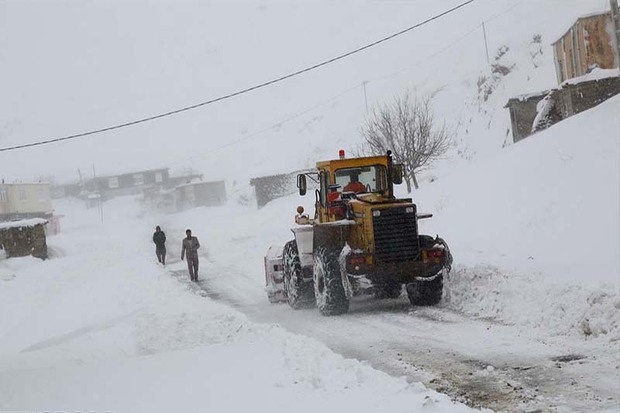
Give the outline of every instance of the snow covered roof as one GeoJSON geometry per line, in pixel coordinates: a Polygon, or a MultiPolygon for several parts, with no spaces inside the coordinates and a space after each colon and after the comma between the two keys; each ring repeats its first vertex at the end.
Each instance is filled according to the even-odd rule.
{"type": "Polygon", "coordinates": [[[7,186],[16,186],[35,185],[50,185],[50,183],[46,181],[36,182],[17,182],[19,181],[11,182],[1,182],[0,180],[0,185],[7,186]]]}
{"type": "Polygon", "coordinates": [[[541,98],[547,95],[552,91],[550,90],[544,90],[546,91],[535,92],[513,96],[508,101],[504,106],[506,108],[510,106],[512,104],[516,102],[524,102],[532,98],[541,98]]]}
{"type": "Polygon", "coordinates": [[[33,227],[40,224],[47,224],[48,222],[47,220],[40,218],[34,218],[30,219],[16,221],[4,222],[0,222],[0,230],[5,229],[11,228],[28,227],[33,227]]]}
{"type": "Polygon", "coordinates": [[[199,178],[194,178],[189,181],[191,182],[187,182],[183,184],[177,185],[176,188],[178,188],[196,185],[197,184],[203,184],[208,182],[203,181],[199,178]]]}
{"type": "Polygon", "coordinates": [[[603,15],[610,14],[609,10],[603,9],[605,10],[597,11],[584,15],[580,16],[572,23],[570,27],[563,31],[556,41],[555,41],[551,44],[553,45],[560,41],[575,25],[578,21],[594,17],[603,15]]]}
{"type": "Polygon", "coordinates": [[[620,68],[608,69],[603,69],[597,68],[588,73],[585,75],[578,77],[568,79],[563,82],[561,86],[577,84],[589,81],[596,81],[609,78],[618,77],[620,76],[620,68]]]}

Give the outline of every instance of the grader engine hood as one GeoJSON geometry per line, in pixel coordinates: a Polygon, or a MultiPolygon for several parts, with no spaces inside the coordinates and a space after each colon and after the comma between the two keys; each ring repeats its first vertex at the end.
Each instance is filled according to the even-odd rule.
{"type": "Polygon", "coordinates": [[[417,212],[416,207],[409,199],[391,199],[374,194],[369,194],[365,197],[350,201],[357,225],[353,230],[352,247],[373,255],[373,261],[387,263],[410,261],[418,259],[420,252],[418,237],[417,212]]]}

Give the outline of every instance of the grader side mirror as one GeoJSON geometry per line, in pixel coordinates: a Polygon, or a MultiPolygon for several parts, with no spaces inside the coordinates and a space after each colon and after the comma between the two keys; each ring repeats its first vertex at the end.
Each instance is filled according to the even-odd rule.
{"type": "Polygon", "coordinates": [[[394,164],[392,168],[392,182],[395,184],[401,184],[403,181],[403,164],[394,164]]]}
{"type": "Polygon", "coordinates": [[[306,176],[303,174],[299,174],[297,177],[297,186],[299,190],[299,194],[303,197],[306,193],[307,189],[307,185],[306,176]]]}

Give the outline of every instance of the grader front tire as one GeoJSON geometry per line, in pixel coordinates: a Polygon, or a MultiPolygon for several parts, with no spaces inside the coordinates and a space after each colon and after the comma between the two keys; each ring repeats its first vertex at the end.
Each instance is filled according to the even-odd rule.
{"type": "Polygon", "coordinates": [[[314,293],[312,283],[303,280],[301,273],[301,265],[296,241],[292,240],[285,244],[283,252],[283,267],[284,288],[286,293],[288,305],[294,309],[310,307],[314,305],[314,293]]]}
{"type": "Polygon", "coordinates": [[[322,315],[329,316],[342,314],[347,312],[349,308],[349,301],[346,295],[341,274],[339,260],[339,251],[334,251],[325,247],[321,247],[315,252],[313,269],[314,277],[314,288],[317,306],[322,315]]]}

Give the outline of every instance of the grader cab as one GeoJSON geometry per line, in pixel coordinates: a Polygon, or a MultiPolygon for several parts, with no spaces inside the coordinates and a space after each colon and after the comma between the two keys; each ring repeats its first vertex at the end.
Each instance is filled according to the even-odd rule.
{"type": "Polygon", "coordinates": [[[333,315],[347,312],[353,295],[372,294],[379,298],[398,298],[404,284],[410,301],[414,305],[435,305],[441,301],[443,286],[443,279],[450,270],[452,259],[448,246],[442,238],[418,234],[418,219],[431,218],[431,214],[419,214],[411,198],[399,199],[394,196],[394,184],[402,183],[402,165],[394,164],[390,152],[385,155],[347,159],[341,150],[339,159],[317,162],[315,171],[298,175],[297,184],[301,196],[307,193],[309,180],[315,184],[315,212],[312,218],[299,206],[295,220],[294,239],[286,243],[282,250],[282,274],[283,296],[292,308],[300,308],[316,304],[322,314],[333,315]]]}

